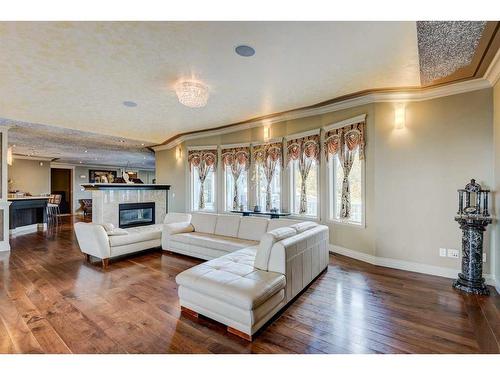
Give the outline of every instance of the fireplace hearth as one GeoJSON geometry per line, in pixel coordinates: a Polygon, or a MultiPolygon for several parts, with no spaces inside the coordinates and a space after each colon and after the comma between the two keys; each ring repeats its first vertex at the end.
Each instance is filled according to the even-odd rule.
{"type": "Polygon", "coordinates": [[[155,224],[155,202],[142,202],[138,203],[125,203],[119,204],[119,228],[127,228],[155,224]]]}

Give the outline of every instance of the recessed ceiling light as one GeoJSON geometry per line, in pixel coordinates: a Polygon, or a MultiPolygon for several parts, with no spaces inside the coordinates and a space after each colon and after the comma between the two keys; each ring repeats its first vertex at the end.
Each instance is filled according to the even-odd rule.
{"type": "Polygon", "coordinates": [[[88,153],[88,150],[83,151],[86,153],[88,153]]]}
{"type": "Polygon", "coordinates": [[[255,53],[255,49],[247,45],[240,45],[235,48],[235,52],[240,56],[245,57],[250,57],[254,55],[255,53]]]}
{"type": "Polygon", "coordinates": [[[125,140],[119,140],[120,143],[125,143],[125,140]]]}
{"type": "Polygon", "coordinates": [[[132,101],[123,101],[123,103],[122,104],[127,107],[136,107],[137,105],[137,103],[132,101]]]}
{"type": "Polygon", "coordinates": [[[145,143],[141,143],[141,146],[145,146],[145,143]]]}

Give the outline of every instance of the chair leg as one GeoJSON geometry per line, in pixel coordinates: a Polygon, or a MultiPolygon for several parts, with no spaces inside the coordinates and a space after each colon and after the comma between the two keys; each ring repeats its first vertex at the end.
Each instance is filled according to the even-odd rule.
{"type": "Polygon", "coordinates": [[[91,258],[89,254],[85,254],[84,253],[85,257],[87,263],[90,263],[91,259],[91,258]]]}
{"type": "Polygon", "coordinates": [[[107,269],[109,264],[109,258],[105,258],[107,259],[102,259],[102,267],[103,269],[107,269]]]}

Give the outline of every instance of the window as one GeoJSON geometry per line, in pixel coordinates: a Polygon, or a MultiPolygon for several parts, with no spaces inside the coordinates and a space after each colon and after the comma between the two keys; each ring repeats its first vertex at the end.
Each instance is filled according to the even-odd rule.
{"type": "Polygon", "coordinates": [[[204,182],[204,199],[205,207],[200,209],[200,193],[201,183],[199,178],[198,167],[193,167],[191,175],[191,184],[192,188],[191,195],[191,199],[192,205],[191,209],[194,211],[216,211],[215,200],[215,174],[212,167],[208,172],[204,182]]]}
{"type": "Polygon", "coordinates": [[[341,205],[343,174],[343,170],[338,157],[335,155],[330,155],[328,165],[331,190],[330,188],[330,217],[332,220],[349,223],[351,224],[362,225],[364,213],[363,212],[363,160],[360,160],[359,156],[359,152],[355,152],[353,164],[348,178],[350,191],[350,202],[351,206],[350,213],[350,217],[345,219],[341,219],[341,205]]]}
{"type": "MultiPolygon", "coordinates": [[[[266,193],[267,181],[265,176],[264,167],[259,163],[256,167],[256,194],[257,196],[256,203],[263,212],[266,208],[266,193]]],[[[271,188],[271,208],[277,208],[279,211],[281,208],[281,167],[279,162],[278,162],[275,169],[275,173],[272,180],[270,188],[271,188]]]]}
{"type": "MultiPolygon", "coordinates": [[[[230,165],[226,165],[225,168],[225,210],[229,211],[233,210],[234,188],[234,179],[230,165]]],[[[241,204],[246,210],[248,207],[248,171],[243,170],[240,175],[237,182],[238,184],[238,210],[241,204]]]]}
{"type": "MultiPolygon", "coordinates": [[[[318,170],[319,170],[317,161],[313,159],[310,171],[309,171],[306,182],[306,212],[300,215],[315,217],[318,217],[318,187],[319,175],[318,170]]],[[[299,160],[292,160],[290,163],[290,202],[291,212],[294,214],[300,214],[300,200],[302,184],[302,177],[299,168],[299,160]]]]}

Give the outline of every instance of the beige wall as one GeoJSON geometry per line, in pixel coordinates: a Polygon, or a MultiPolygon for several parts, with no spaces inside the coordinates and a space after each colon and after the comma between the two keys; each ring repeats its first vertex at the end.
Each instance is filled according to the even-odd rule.
{"type": "MultiPolygon", "coordinates": [[[[494,85],[494,99],[493,103],[494,121],[494,150],[495,148],[494,157],[494,172],[495,180],[492,189],[494,193],[492,204],[494,205],[493,215],[497,218],[500,218],[500,80],[494,85]]],[[[494,223],[495,233],[494,247],[495,251],[491,259],[495,261],[495,274],[497,286],[497,289],[500,293],[500,220],[497,219],[494,223]]]]}
{"type": "MultiPolygon", "coordinates": [[[[271,125],[273,138],[317,128],[362,114],[367,114],[367,137],[365,179],[366,228],[359,228],[329,223],[331,244],[372,255],[456,269],[460,267],[459,260],[439,257],[439,247],[460,248],[460,231],[453,218],[457,208],[457,189],[463,187],[471,177],[487,187],[493,187],[493,158],[492,89],[478,91],[426,101],[408,103],[406,114],[406,129],[394,130],[394,109],[391,103],[379,103],[271,125]]],[[[175,149],[156,152],[157,182],[171,184],[170,211],[185,211],[187,207],[187,174],[186,147],[193,145],[212,145],[258,141],[262,141],[262,127],[211,137],[191,140],[182,144],[182,160],[175,160],[175,149]]],[[[321,188],[321,198],[326,201],[324,177],[321,188]]],[[[492,236],[488,231],[486,237],[487,249],[492,236]]],[[[486,273],[491,272],[489,262],[484,269],[486,273]]]]}
{"type": "Polygon", "coordinates": [[[33,195],[46,194],[50,193],[50,162],[46,161],[21,159],[13,159],[13,165],[8,167],[8,179],[13,181],[8,187],[12,189],[30,193],[33,195]],[[39,163],[43,163],[42,167],[39,163]]]}
{"type": "MultiPolygon", "coordinates": [[[[472,177],[485,187],[493,187],[492,98],[492,89],[426,101],[409,103],[406,109],[406,128],[402,130],[393,130],[394,109],[391,103],[376,104],[375,165],[375,208],[376,256],[392,258],[452,268],[460,268],[459,259],[438,257],[438,247],[461,249],[461,233],[454,219],[457,209],[457,188],[463,188],[472,177]]],[[[484,247],[488,253],[491,236],[488,230],[484,247]]],[[[489,264],[485,264],[485,270],[489,274],[489,264]]]]}

